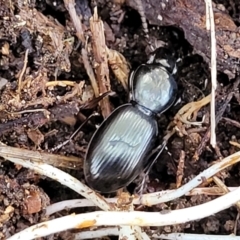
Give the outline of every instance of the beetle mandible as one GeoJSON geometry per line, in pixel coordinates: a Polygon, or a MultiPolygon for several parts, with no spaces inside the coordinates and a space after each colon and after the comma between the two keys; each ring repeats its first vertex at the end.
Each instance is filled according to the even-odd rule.
{"type": "Polygon", "coordinates": [[[160,114],[167,110],[175,101],[177,93],[177,85],[171,73],[175,67],[175,62],[171,56],[167,54],[158,55],[163,51],[158,51],[153,59],[151,63],[143,64],[138,67],[136,71],[132,72],[129,78],[130,99],[129,103],[123,105],[114,110],[111,114],[100,126],[90,140],[84,163],[84,170],[85,178],[90,187],[97,191],[105,193],[114,192],[121,188],[126,186],[130,183],[142,172],[152,150],[153,150],[158,134],[158,127],[156,118],[157,114],[160,114]]]}

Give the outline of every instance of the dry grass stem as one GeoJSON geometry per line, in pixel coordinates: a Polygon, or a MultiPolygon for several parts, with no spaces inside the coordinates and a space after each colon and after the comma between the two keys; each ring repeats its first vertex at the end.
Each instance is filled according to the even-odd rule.
{"type": "Polygon", "coordinates": [[[18,96],[18,100],[20,100],[20,98],[22,87],[22,80],[24,73],[25,73],[28,61],[28,57],[29,49],[27,49],[25,53],[24,60],[24,64],[22,70],[21,69],[20,75],[18,79],[18,91],[17,89],[18,96]]]}
{"type": "Polygon", "coordinates": [[[7,159],[7,157],[12,157],[22,159],[22,161],[29,160],[33,161],[40,164],[41,163],[45,163],[50,164],[57,167],[62,167],[66,168],[75,169],[81,168],[83,164],[83,160],[79,157],[58,155],[50,153],[45,153],[37,151],[28,150],[14,147],[10,147],[2,144],[0,144],[0,156],[7,159]]]}
{"type": "MultiPolygon", "coordinates": [[[[216,175],[215,177],[214,175],[213,180],[218,187],[222,189],[222,190],[225,194],[229,192],[230,192],[230,191],[226,185],[220,180],[222,179],[219,179],[216,175]]],[[[240,203],[239,201],[235,203],[236,208],[237,207],[239,213],[240,209],[240,203]]]]}
{"type": "Polygon", "coordinates": [[[240,143],[233,141],[229,141],[230,144],[236,147],[240,148],[240,143]]]}
{"type": "Polygon", "coordinates": [[[216,41],[215,28],[214,15],[212,7],[212,0],[205,0],[206,4],[206,25],[207,29],[210,25],[211,41],[211,80],[212,84],[211,99],[211,132],[210,141],[211,145],[215,148],[216,144],[216,134],[215,129],[216,131],[215,106],[215,94],[217,87],[217,59],[216,61],[217,56],[216,41]]]}

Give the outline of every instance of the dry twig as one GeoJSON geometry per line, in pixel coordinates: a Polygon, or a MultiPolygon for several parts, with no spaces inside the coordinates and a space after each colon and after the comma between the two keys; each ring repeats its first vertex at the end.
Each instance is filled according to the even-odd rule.
{"type": "Polygon", "coordinates": [[[71,18],[73,23],[76,30],[76,34],[78,38],[78,39],[82,41],[82,43],[85,43],[85,39],[83,29],[82,24],[79,17],[76,12],[75,7],[75,0],[64,0],[64,3],[66,8],[69,12],[69,14],[71,18]]]}
{"type": "MultiPolygon", "coordinates": [[[[111,86],[109,76],[108,60],[107,55],[107,49],[105,41],[104,31],[104,27],[103,23],[99,18],[97,13],[97,9],[95,6],[93,15],[90,19],[90,27],[92,34],[92,41],[93,53],[95,62],[96,76],[98,84],[99,89],[99,93],[102,94],[111,90],[111,86]]],[[[102,109],[102,114],[105,118],[110,115],[111,111],[110,103],[108,97],[107,97],[100,102],[101,111],[102,109]]]]}
{"type": "Polygon", "coordinates": [[[227,123],[232,125],[238,128],[240,128],[240,123],[237,121],[226,117],[222,117],[222,121],[223,120],[227,123]]]}

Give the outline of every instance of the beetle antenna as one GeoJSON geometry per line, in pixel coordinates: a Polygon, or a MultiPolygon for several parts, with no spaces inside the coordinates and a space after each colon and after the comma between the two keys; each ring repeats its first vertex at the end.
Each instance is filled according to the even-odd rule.
{"type": "Polygon", "coordinates": [[[69,138],[70,139],[68,139],[62,143],[51,149],[52,152],[53,150],[53,152],[61,148],[70,142],[77,134],[86,123],[94,116],[100,115],[98,113],[94,113],[92,114],[83,121],[83,122],[78,128],[69,138]]]}

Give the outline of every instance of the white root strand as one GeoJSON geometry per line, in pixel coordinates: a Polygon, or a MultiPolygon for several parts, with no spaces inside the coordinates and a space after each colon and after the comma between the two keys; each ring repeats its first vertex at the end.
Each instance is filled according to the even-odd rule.
{"type": "MultiPolygon", "coordinates": [[[[155,238],[174,240],[224,240],[240,240],[240,236],[230,235],[217,235],[197,234],[177,233],[171,233],[169,234],[154,234],[150,236],[154,239],[155,238]]],[[[74,240],[80,240],[96,238],[101,238],[105,236],[117,236],[119,235],[119,231],[117,227],[111,227],[107,228],[104,228],[95,230],[87,231],[76,233],[74,240]]]]}
{"type": "MultiPolygon", "coordinates": [[[[148,194],[144,194],[141,199],[137,197],[133,200],[133,204],[137,205],[138,204],[149,205],[147,206],[155,205],[160,203],[167,202],[188,194],[189,192],[201,184],[207,179],[213,176],[219,172],[232,164],[236,163],[240,161],[240,151],[237,152],[227,157],[220,162],[218,162],[213,165],[195,177],[190,181],[186,184],[179,188],[175,190],[171,190],[159,192],[152,193],[148,194]]],[[[81,203],[72,202],[69,206],[70,208],[72,207],[76,207],[87,206],[92,206],[91,203],[87,202],[87,200],[81,200],[81,203]],[[76,204],[76,206],[73,205],[76,204]]],[[[58,207],[56,202],[55,206],[49,206],[49,210],[47,207],[47,212],[49,215],[57,211],[63,210],[66,205],[67,204],[63,204],[64,208],[58,207]]],[[[112,198],[106,201],[110,202],[116,202],[116,199],[112,198]]],[[[78,200],[71,200],[74,201],[80,201],[78,200]]],[[[232,190],[234,189],[233,187],[232,190]]]]}
{"type": "MultiPolygon", "coordinates": [[[[67,200],[55,203],[48,206],[47,205],[46,211],[46,215],[48,216],[65,209],[69,209],[85,207],[92,207],[96,205],[91,201],[87,199],[73,199],[71,200],[67,200]]],[[[191,194],[188,193],[184,195],[187,196],[200,195],[202,194],[214,196],[219,196],[224,195],[223,193],[221,194],[216,192],[214,195],[213,193],[211,194],[205,193],[208,188],[206,187],[204,188],[193,188],[195,189],[191,190],[191,194]]],[[[156,192],[156,198],[157,196],[157,195],[162,194],[160,195],[166,194],[177,190],[164,190],[166,191],[156,192]]],[[[108,198],[106,199],[108,203],[115,203],[117,202],[117,198],[108,198]]],[[[133,204],[138,205],[139,205],[139,201],[140,202],[138,197],[137,197],[133,200],[133,204]]],[[[233,191],[237,189],[237,187],[228,187],[229,191],[233,191]]],[[[143,196],[147,197],[148,193],[143,196]]],[[[212,187],[215,188],[217,187],[212,187]]]]}
{"type": "Polygon", "coordinates": [[[68,187],[86,198],[90,200],[97,206],[102,209],[106,211],[111,210],[110,206],[103,197],[101,197],[88,187],[75,178],[68,174],[58,169],[57,168],[47,164],[38,162],[33,162],[29,160],[24,160],[17,158],[4,156],[4,157],[10,161],[23,166],[24,167],[31,169],[42,175],[46,176],[57,181],[62,184],[68,187]]]}
{"type": "MultiPolygon", "coordinates": [[[[155,205],[161,203],[170,201],[180,197],[186,194],[196,187],[203,183],[207,179],[213,176],[217,173],[230,166],[240,161],[240,151],[237,152],[227,157],[213,165],[195,177],[190,181],[186,184],[179,188],[174,191],[168,192],[170,193],[163,194],[160,192],[147,194],[142,196],[141,204],[151,206],[151,205],[155,205]]],[[[139,204],[141,200],[137,199],[139,200],[134,201],[134,204],[139,204]]]]}
{"type": "MultiPolygon", "coordinates": [[[[86,198],[91,201],[97,206],[102,209],[106,211],[109,211],[115,209],[115,207],[108,204],[108,202],[102,197],[96,193],[91,189],[70,175],[50,165],[44,163],[36,162],[32,162],[27,160],[23,160],[18,158],[10,157],[5,156],[6,159],[13,162],[21,165],[24,167],[29,168],[37,172],[42,175],[44,175],[53,179],[57,181],[75,191],[86,198]]],[[[144,233],[141,234],[141,230],[138,226],[134,226],[132,227],[133,231],[138,232],[140,237],[142,234],[142,239],[144,239],[144,233]]],[[[127,234],[129,229],[125,230],[125,226],[121,226],[123,232],[127,234]]],[[[58,229],[59,232],[63,230],[59,229],[58,229]]],[[[20,231],[19,236],[22,236],[20,231]]],[[[129,235],[126,235],[126,237],[130,237],[129,235]]],[[[31,237],[28,239],[32,239],[31,237]]],[[[27,240],[28,238],[24,239],[27,240]]],[[[146,237],[145,240],[147,240],[146,237]]]]}
{"type": "Polygon", "coordinates": [[[135,229],[131,226],[120,226],[119,229],[119,240],[136,240],[136,236],[134,230],[135,229]],[[127,239],[126,237],[127,235],[127,239]]]}
{"type": "MultiPolygon", "coordinates": [[[[226,198],[231,194],[236,197],[234,194],[239,191],[239,187],[238,189],[218,199],[224,199],[224,204],[220,203],[214,203],[213,206],[208,209],[202,209],[206,204],[198,206],[199,210],[199,216],[191,211],[188,212],[189,209],[176,210],[168,214],[132,212],[103,212],[91,213],[80,215],[71,215],[60,219],[56,219],[46,223],[49,228],[44,229],[45,223],[38,224],[31,228],[26,229],[10,238],[11,240],[22,239],[26,240],[36,238],[36,236],[44,236],[69,229],[74,228],[78,228],[96,225],[137,225],[131,228],[139,234],[138,239],[148,240],[148,236],[142,231],[138,225],[145,226],[158,226],[182,223],[207,216],[222,210],[235,203],[238,199],[235,202],[234,198],[226,198]],[[177,212],[175,211],[184,211],[177,217],[175,216],[177,212]],[[154,215],[158,214],[158,220],[154,215]],[[114,214],[112,215],[104,215],[106,214],[114,214]],[[144,215],[137,216],[142,213],[144,215]],[[190,217],[194,215],[193,219],[190,217]],[[204,215],[205,212],[208,215],[204,215]],[[96,218],[98,221],[95,222],[96,218]]],[[[68,174],[56,168],[44,163],[30,161],[8,156],[3,156],[7,159],[15,163],[31,169],[41,174],[49,177],[74,190],[86,198],[105,211],[114,210],[115,208],[108,204],[106,200],[82,183],[68,174]]],[[[240,160],[240,151],[212,166],[200,174],[187,184],[176,190],[161,196],[157,193],[144,195],[141,202],[150,205],[156,204],[160,202],[168,201],[181,196],[187,193],[207,179],[223,169],[232,165],[240,160]]],[[[124,230],[124,226],[121,226],[123,231],[130,234],[129,229],[124,230]]],[[[134,204],[140,203],[140,199],[134,199],[134,204]]],[[[128,234],[126,237],[130,237],[128,234]]],[[[195,209],[196,207],[190,208],[195,209]]]]}
{"type": "Polygon", "coordinates": [[[81,229],[86,227],[99,226],[105,225],[108,226],[124,225],[141,226],[161,226],[179,224],[203,218],[214,214],[228,208],[238,201],[240,200],[240,186],[236,190],[209,202],[196,206],[183,209],[174,210],[164,214],[157,212],[139,212],[135,211],[131,212],[106,212],[100,211],[89,213],[74,215],[74,214],[63,217],[49,221],[43,222],[30,227],[16,234],[7,240],[30,240],[39,237],[43,237],[54,233],[71,229],[81,229]]]}
{"type": "MultiPolygon", "coordinates": [[[[95,203],[95,205],[106,211],[111,210],[109,205],[106,200],[98,195],[92,190],[82,183],[68,174],[58,169],[47,164],[37,162],[33,162],[24,160],[18,158],[10,157],[5,156],[5,158],[13,162],[21,165],[27,168],[29,168],[41,174],[49,177],[55,180],[77,192],[86,198],[90,200],[95,203]]],[[[182,196],[186,194],[199,185],[205,180],[213,176],[220,171],[234,163],[240,162],[240,150],[219,162],[213,165],[198,175],[188,183],[176,190],[171,191],[167,192],[159,192],[148,194],[143,195],[141,200],[141,202],[139,198],[134,199],[132,203],[136,204],[153,205],[169,201],[182,196]]],[[[56,210],[51,210],[52,213],[56,210]]]]}
{"type": "MultiPolygon", "coordinates": [[[[63,209],[68,209],[84,207],[91,207],[95,206],[95,204],[87,199],[74,199],[72,200],[67,200],[55,203],[48,206],[47,205],[46,211],[46,215],[48,216],[60,211],[65,210],[63,209]]],[[[114,202],[118,201],[116,200],[118,199],[114,199],[115,200],[114,202]]]]}

